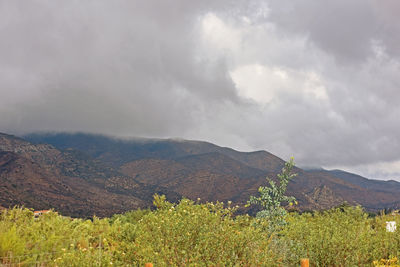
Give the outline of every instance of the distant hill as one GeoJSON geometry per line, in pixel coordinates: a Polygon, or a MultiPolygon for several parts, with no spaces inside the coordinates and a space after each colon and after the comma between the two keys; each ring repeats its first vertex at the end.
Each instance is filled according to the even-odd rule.
{"type": "Polygon", "coordinates": [[[50,144],[61,150],[72,148],[86,153],[109,164],[116,166],[121,166],[128,162],[141,159],[174,159],[192,155],[206,154],[216,152],[227,156],[243,163],[251,167],[275,172],[280,170],[283,165],[283,161],[274,155],[266,151],[246,152],[239,152],[230,148],[222,147],[207,142],[199,141],[168,139],[147,139],[143,138],[127,139],[117,139],[101,135],[86,134],[80,133],[75,134],[61,133],[59,134],[31,134],[23,137],[32,142],[39,144],[41,143],[50,144]]]}
{"type": "Polygon", "coordinates": [[[359,175],[358,175],[340,170],[332,170],[328,171],[328,173],[334,176],[342,179],[346,181],[367,189],[372,189],[376,191],[380,190],[384,192],[390,191],[391,192],[399,192],[400,190],[400,183],[396,181],[392,180],[387,181],[377,180],[368,179],[359,175]]]}
{"type": "MultiPolygon", "coordinates": [[[[63,134],[37,134],[27,135],[23,139],[4,134],[0,134],[0,206],[23,204],[30,207],[43,209],[52,207],[69,215],[86,216],[95,213],[101,216],[136,208],[150,206],[153,193],[164,193],[173,202],[184,196],[194,199],[200,198],[204,201],[226,201],[231,200],[236,204],[245,205],[250,195],[256,195],[258,187],[266,184],[265,176],[273,178],[279,173],[284,164],[283,160],[266,151],[242,152],[205,142],[169,139],[138,139],[122,140],[99,135],[61,133],[63,134]]],[[[298,208],[302,210],[325,209],[339,205],[345,201],[351,204],[360,204],[373,212],[385,208],[398,208],[400,204],[400,183],[371,180],[352,174],[336,171],[314,170],[306,171],[296,167],[297,176],[288,186],[288,194],[295,195],[299,202],[298,208]]]]}
{"type": "Polygon", "coordinates": [[[353,174],[342,171],[314,170],[307,171],[308,177],[312,177],[315,179],[319,179],[323,185],[328,187],[335,192],[336,196],[352,204],[359,204],[368,210],[373,211],[381,210],[386,208],[399,209],[400,205],[400,189],[395,188],[400,185],[400,182],[390,181],[382,181],[369,179],[353,174]],[[359,177],[363,182],[361,183],[355,179],[350,179],[350,177],[359,177]],[[378,184],[378,188],[374,186],[378,184]],[[397,186],[393,186],[394,183],[397,186]]]}
{"type": "Polygon", "coordinates": [[[68,149],[61,151],[48,144],[33,144],[15,136],[0,134],[0,206],[7,207],[15,205],[24,205],[31,208],[40,209],[54,208],[66,215],[82,217],[95,215],[102,216],[107,216],[115,213],[150,205],[153,193],[157,191],[167,194],[176,199],[180,197],[175,192],[171,194],[166,190],[153,186],[144,185],[120,173],[116,170],[80,151],[68,149]]]}

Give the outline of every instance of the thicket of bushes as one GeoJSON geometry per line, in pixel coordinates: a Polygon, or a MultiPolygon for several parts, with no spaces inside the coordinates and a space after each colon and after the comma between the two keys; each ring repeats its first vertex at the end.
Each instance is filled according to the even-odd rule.
{"type": "Polygon", "coordinates": [[[394,233],[386,232],[385,221],[394,220],[400,223],[400,217],[386,215],[371,218],[358,207],[338,208],[323,212],[302,214],[292,213],[286,215],[286,225],[276,232],[270,232],[267,220],[244,216],[233,216],[234,208],[217,203],[201,204],[185,199],[178,204],[169,203],[162,197],[155,197],[157,209],[153,211],[147,210],[132,211],[122,215],[116,215],[111,218],[87,220],[67,218],[53,212],[34,218],[32,210],[17,208],[1,211],[0,224],[0,263],[11,263],[29,266],[39,263],[48,266],[135,266],[150,262],[157,266],[298,266],[300,258],[308,257],[313,266],[371,266],[374,260],[387,259],[400,256],[400,235],[398,230],[394,233]]]}

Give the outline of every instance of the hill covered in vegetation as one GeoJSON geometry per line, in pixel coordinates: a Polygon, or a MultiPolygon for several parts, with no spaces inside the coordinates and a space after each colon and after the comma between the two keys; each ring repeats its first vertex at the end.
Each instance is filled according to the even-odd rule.
{"type": "MultiPolygon", "coordinates": [[[[241,152],[200,141],[139,139],[122,140],[103,136],[83,134],[37,134],[22,138],[0,133],[0,206],[9,207],[20,205],[36,209],[48,209],[53,208],[62,214],[75,217],[108,216],[133,209],[150,207],[153,195],[157,193],[166,195],[167,199],[174,202],[184,197],[194,200],[200,198],[204,201],[231,201],[242,208],[247,202],[250,196],[256,194],[259,187],[266,184],[265,176],[275,179],[285,161],[265,151],[241,152]]],[[[298,201],[296,208],[302,211],[328,209],[341,204],[345,201],[353,205],[360,204],[369,211],[376,212],[383,209],[398,209],[400,205],[400,183],[393,181],[377,181],[338,171],[306,171],[299,168],[294,169],[298,176],[288,184],[288,193],[296,197],[298,201]]]]}
{"type": "MultiPolygon", "coordinates": [[[[169,200],[176,200],[182,196],[195,200],[199,198],[205,201],[232,201],[236,204],[242,206],[246,203],[250,196],[256,194],[259,186],[264,185],[266,176],[274,179],[284,165],[284,161],[278,157],[266,151],[241,152],[225,147],[221,147],[207,142],[171,139],[118,139],[100,135],[60,133],[56,134],[33,134],[23,137],[28,141],[36,145],[47,144],[61,151],[73,152],[89,159],[103,169],[111,169],[115,172],[112,176],[110,171],[98,171],[105,174],[106,188],[116,193],[123,192],[128,195],[135,193],[138,198],[145,198],[146,206],[152,201],[147,198],[155,193],[166,193],[169,200]],[[139,184],[146,187],[147,191],[140,195],[142,190],[139,184]]],[[[354,205],[361,205],[370,211],[377,211],[387,208],[400,209],[400,183],[393,181],[378,181],[364,178],[354,179],[349,178],[352,174],[334,171],[306,171],[296,167],[297,178],[289,183],[288,190],[289,194],[295,196],[299,202],[298,209],[303,210],[326,209],[339,205],[345,201],[354,205]]],[[[85,164],[94,170],[98,168],[93,164],[85,164]]],[[[84,170],[80,169],[80,176],[86,175],[84,170]]]]}

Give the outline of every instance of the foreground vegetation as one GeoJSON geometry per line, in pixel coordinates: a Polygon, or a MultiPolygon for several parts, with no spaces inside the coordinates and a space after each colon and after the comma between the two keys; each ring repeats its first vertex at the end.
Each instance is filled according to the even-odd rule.
{"type": "Polygon", "coordinates": [[[371,218],[359,207],[339,207],[328,211],[311,213],[287,213],[282,204],[292,205],[297,202],[294,197],[285,195],[287,184],[297,175],[292,173],[294,162],[293,159],[287,162],[278,177],[278,183],[268,178],[269,186],[259,187],[259,196],[252,196],[249,201],[249,205],[258,205],[261,209],[255,218],[247,215],[234,216],[237,207],[232,207],[229,201],[225,207],[222,203],[196,203],[185,198],[177,204],[170,203],[162,196],[155,195],[154,202],[155,210],[136,210],[110,218],[87,220],[64,217],[54,212],[47,213],[35,218],[31,209],[17,208],[2,211],[0,219],[0,262],[6,266],[135,266],[142,266],[149,261],[156,266],[297,266],[301,258],[309,258],[313,266],[397,266],[397,258],[400,253],[400,235],[396,232],[386,232],[386,221],[400,222],[399,216],[383,215],[371,218]]]}
{"type": "Polygon", "coordinates": [[[313,266],[372,266],[374,260],[389,259],[400,256],[400,232],[386,232],[385,222],[391,220],[400,222],[400,217],[396,216],[384,215],[371,218],[359,207],[344,207],[322,212],[300,214],[290,213],[285,215],[286,224],[279,229],[271,231],[267,220],[245,216],[233,216],[234,208],[217,203],[200,204],[186,199],[177,204],[168,203],[163,197],[156,196],[154,203],[158,207],[154,211],[146,210],[133,211],[110,218],[87,220],[64,217],[52,211],[35,219],[31,209],[17,208],[2,211],[0,221],[0,263],[10,263],[28,266],[39,264],[46,266],[135,266],[150,262],[157,266],[297,266],[300,258],[307,257],[313,266]]]}
{"type": "Polygon", "coordinates": [[[300,258],[309,258],[313,266],[381,266],[396,265],[400,250],[400,235],[396,232],[386,232],[386,221],[395,221],[400,224],[400,217],[383,215],[371,218],[359,207],[342,207],[322,212],[300,214],[296,213],[287,213],[281,204],[286,203],[290,205],[297,202],[293,197],[285,196],[287,184],[296,175],[292,173],[294,162],[292,158],[284,167],[278,176],[278,183],[267,178],[269,186],[259,188],[259,196],[250,197],[249,205],[257,205],[262,208],[255,218],[247,215],[234,216],[236,208],[220,203],[199,204],[185,198],[177,204],[169,203],[164,196],[154,196],[155,210],[136,210],[110,218],[87,220],[64,217],[54,212],[46,213],[36,218],[31,210],[23,208],[16,208],[2,211],[0,219],[0,263],[7,266],[142,266],[149,261],[156,266],[297,266],[300,258]]]}

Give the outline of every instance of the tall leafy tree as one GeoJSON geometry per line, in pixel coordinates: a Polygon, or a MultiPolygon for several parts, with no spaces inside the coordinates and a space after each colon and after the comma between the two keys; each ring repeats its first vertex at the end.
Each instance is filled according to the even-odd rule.
{"type": "Polygon", "coordinates": [[[269,219],[271,228],[276,228],[277,226],[281,226],[286,223],[284,218],[286,214],[286,211],[282,205],[287,202],[290,205],[297,204],[295,197],[291,196],[286,196],[285,194],[289,181],[294,178],[297,174],[292,172],[295,165],[293,157],[284,165],[281,173],[277,175],[278,183],[267,177],[267,180],[270,186],[260,186],[258,190],[260,196],[251,196],[249,202],[248,200],[248,205],[258,205],[262,207],[262,210],[257,213],[257,218],[269,219]]]}

